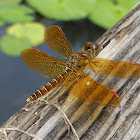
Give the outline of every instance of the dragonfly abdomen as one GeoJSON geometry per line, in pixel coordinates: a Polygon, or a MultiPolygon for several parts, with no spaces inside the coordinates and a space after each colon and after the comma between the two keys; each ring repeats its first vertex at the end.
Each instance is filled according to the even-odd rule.
{"type": "Polygon", "coordinates": [[[44,95],[50,91],[54,88],[59,84],[63,82],[66,78],[70,72],[72,70],[68,69],[67,69],[64,74],[60,75],[59,76],[58,78],[54,79],[50,82],[49,82],[45,85],[43,86],[38,90],[34,93],[33,94],[33,95],[29,97],[26,101],[28,102],[34,100],[35,100],[40,97],[44,95]]]}

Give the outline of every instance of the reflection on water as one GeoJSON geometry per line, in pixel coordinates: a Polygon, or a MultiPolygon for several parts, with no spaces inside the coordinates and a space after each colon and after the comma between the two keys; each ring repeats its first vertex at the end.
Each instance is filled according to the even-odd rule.
{"type": "MultiPolygon", "coordinates": [[[[0,72],[0,92],[1,96],[0,101],[0,110],[1,114],[0,117],[0,125],[2,125],[8,118],[14,114],[26,104],[26,98],[30,96],[34,92],[38,89],[43,85],[44,85],[52,79],[50,79],[46,78],[38,73],[33,71],[26,66],[25,65],[20,57],[15,58],[7,56],[1,52],[0,53],[0,65],[1,63],[0,72]]],[[[50,26],[53,24],[60,26],[63,30],[67,38],[71,44],[73,48],[74,52],[80,50],[87,41],[94,41],[102,35],[105,31],[86,20],[81,20],[83,21],[73,22],[64,22],[66,23],[60,22],[49,22],[47,21],[46,27],[50,26]]],[[[46,53],[50,55],[64,60],[64,58],[50,49],[43,43],[43,44],[38,47],[38,49],[39,49],[46,53]]],[[[5,32],[4,30],[6,29],[2,28],[1,28],[0,32],[0,36],[5,32]]]]}

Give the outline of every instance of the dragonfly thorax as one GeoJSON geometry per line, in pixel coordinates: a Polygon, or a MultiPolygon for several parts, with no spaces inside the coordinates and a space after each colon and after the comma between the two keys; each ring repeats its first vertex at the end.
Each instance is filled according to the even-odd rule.
{"type": "Polygon", "coordinates": [[[79,67],[79,68],[83,67],[83,68],[88,64],[89,60],[89,58],[87,54],[83,52],[79,52],[72,54],[72,55],[68,62],[68,66],[70,69],[74,69],[75,67],[79,67]]]}

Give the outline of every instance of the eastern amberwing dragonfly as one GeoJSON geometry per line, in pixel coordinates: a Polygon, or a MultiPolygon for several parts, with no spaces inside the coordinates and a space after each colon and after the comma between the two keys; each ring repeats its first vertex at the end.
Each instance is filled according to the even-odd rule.
{"type": "Polygon", "coordinates": [[[119,95],[107,87],[94,80],[87,74],[83,71],[86,67],[91,70],[95,73],[100,75],[105,76],[120,78],[140,78],[140,64],[128,62],[113,61],[100,58],[95,58],[100,50],[97,44],[88,42],[84,45],[84,51],[80,52],[73,53],[72,47],[66,38],[61,28],[55,25],[49,27],[45,30],[44,37],[44,41],[49,47],[69,60],[68,62],[53,57],[48,55],[37,49],[32,48],[21,51],[21,56],[26,65],[32,69],[38,72],[47,77],[54,78],[52,81],[43,86],[27,99],[27,102],[35,100],[48,92],[58,85],[58,84],[63,83],[62,85],[66,88],[71,84],[73,84],[73,87],[70,92],[74,94],[77,97],[85,100],[91,103],[100,104],[98,105],[106,106],[115,107],[119,105],[120,99],[119,95]]]}

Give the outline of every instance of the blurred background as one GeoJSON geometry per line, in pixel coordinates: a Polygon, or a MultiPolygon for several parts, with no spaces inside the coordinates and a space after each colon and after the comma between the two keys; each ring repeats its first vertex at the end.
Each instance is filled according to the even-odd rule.
{"type": "Polygon", "coordinates": [[[20,56],[21,51],[27,48],[35,47],[40,50],[41,50],[49,55],[65,60],[64,58],[55,52],[48,48],[43,41],[43,36],[45,28],[53,25],[57,25],[61,27],[67,38],[71,44],[73,48],[74,52],[81,50],[84,44],[88,41],[96,41],[105,31],[109,29],[115,24],[133,8],[140,0],[77,0],[79,1],[71,0],[31,0],[0,0],[0,113],[0,125],[2,125],[9,117],[13,115],[19,110],[26,104],[26,99],[34,92],[42,86],[52,80],[44,77],[42,75],[30,69],[25,65],[20,56]]]}

